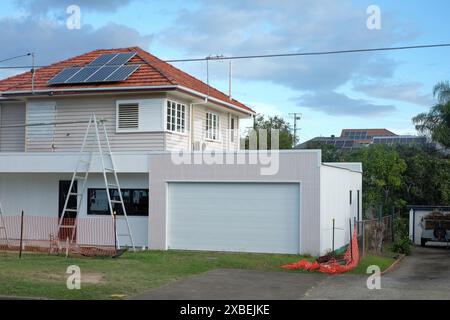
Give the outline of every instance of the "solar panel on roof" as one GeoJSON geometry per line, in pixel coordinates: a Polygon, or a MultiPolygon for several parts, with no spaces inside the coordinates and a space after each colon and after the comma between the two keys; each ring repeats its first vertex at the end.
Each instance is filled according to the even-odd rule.
{"type": "Polygon", "coordinates": [[[67,83],[81,83],[88,79],[91,76],[101,68],[102,67],[92,67],[88,66],[83,68],[66,82],[67,83]]]}
{"type": "Polygon", "coordinates": [[[118,66],[123,65],[136,55],[136,52],[129,52],[127,53],[120,53],[118,54],[112,59],[105,64],[109,65],[116,65],[118,66]]]}
{"type": "Polygon", "coordinates": [[[98,57],[90,63],[87,65],[92,66],[103,66],[116,56],[119,54],[117,53],[110,53],[106,54],[103,54],[98,57]]]}
{"type": "Polygon", "coordinates": [[[119,66],[105,66],[107,65],[103,66],[95,73],[84,82],[90,83],[101,82],[103,82],[107,78],[113,73],[121,67],[119,66]]]}
{"type": "Polygon", "coordinates": [[[126,52],[122,53],[113,53],[103,54],[99,56],[85,67],[73,67],[64,69],[48,82],[48,85],[70,83],[70,84],[85,83],[108,82],[122,81],[126,80],[130,75],[138,69],[141,65],[125,65],[128,61],[136,55],[136,52],[126,52]]]}
{"type": "Polygon", "coordinates": [[[115,72],[107,78],[106,77],[105,81],[123,81],[125,80],[141,66],[139,65],[123,65],[115,72]]]}
{"type": "Polygon", "coordinates": [[[81,67],[71,67],[73,68],[68,68],[64,69],[50,80],[48,83],[51,84],[62,84],[66,82],[69,78],[73,76],[79,71],[83,68],[81,67]]]}

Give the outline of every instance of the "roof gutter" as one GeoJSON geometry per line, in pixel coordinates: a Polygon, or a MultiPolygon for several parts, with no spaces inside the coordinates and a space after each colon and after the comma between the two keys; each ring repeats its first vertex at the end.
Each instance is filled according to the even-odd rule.
{"type": "Polygon", "coordinates": [[[193,90],[183,86],[178,86],[179,89],[186,92],[196,95],[205,99],[206,102],[211,101],[212,101],[219,104],[224,105],[228,107],[247,114],[252,115],[256,114],[256,112],[247,110],[244,109],[232,104],[210,96],[211,95],[204,94],[195,90],[193,90]]]}
{"type": "Polygon", "coordinates": [[[25,91],[13,91],[1,92],[2,95],[7,95],[30,94],[47,94],[53,92],[89,92],[106,91],[129,90],[157,89],[177,89],[178,85],[167,85],[165,86],[147,86],[125,87],[119,87],[97,88],[80,88],[72,89],[74,88],[66,89],[53,89],[51,90],[47,89],[43,90],[25,91]]]}
{"type": "Polygon", "coordinates": [[[180,90],[203,98],[222,105],[226,106],[230,108],[249,115],[254,115],[256,113],[239,107],[221,100],[183,86],[175,85],[165,85],[163,86],[146,86],[124,87],[93,88],[61,89],[53,89],[51,90],[47,89],[43,90],[25,91],[13,91],[1,92],[0,94],[8,96],[11,95],[20,95],[29,94],[33,95],[40,94],[48,94],[54,92],[88,92],[111,91],[121,91],[144,90],[180,90]]]}

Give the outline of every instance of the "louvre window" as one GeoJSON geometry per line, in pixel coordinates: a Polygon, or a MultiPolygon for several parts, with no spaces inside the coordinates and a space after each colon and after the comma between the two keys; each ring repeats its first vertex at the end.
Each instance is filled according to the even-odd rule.
{"type": "Polygon", "coordinates": [[[118,129],[131,130],[135,129],[139,129],[139,104],[119,104],[118,109],[118,129]]]}

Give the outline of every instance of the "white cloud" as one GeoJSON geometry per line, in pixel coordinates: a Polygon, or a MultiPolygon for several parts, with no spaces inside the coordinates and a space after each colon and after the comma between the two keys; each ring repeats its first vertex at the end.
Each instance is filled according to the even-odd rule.
{"type": "Polygon", "coordinates": [[[115,11],[119,8],[128,5],[135,0],[15,0],[16,5],[30,13],[35,14],[44,14],[50,11],[55,11],[65,13],[68,6],[73,5],[77,5],[83,10],[87,10],[109,12],[115,11]]]}
{"type": "Polygon", "coordinates": [[[376,116],[381,116],[395,111],[397,109],[392,105],[383,105],[375,104],[367,100],[361,99],[353,99],[344,94],[340,93],[326,91],[324,92],[317,92],[305,94],[296,99],[299,106],[305,107],[314,110],[337,116],[353,116],[357,117],[376,116]]]}
{"type": "Polygon", "coordinates": [[[374,82],[376,83],[356,85],[354,88],[354,90],[362,92],[367,95],[371,97],[398,101],[410,103],[422,106],[431,106],[434,100],[432,94],[424,94],[421,92],[423,84],[416,82],[398,83],[374,82]]]}
{"type": "MultiPolygon", "coordinates": [[[[36,56],[36,63],[39,65],[45,65],[81,54],[95,49],[134,46],[148,47],[152,39],[152,35],[143,35],[136,30],[127,26],[111,23],[97,29],[89,25],[83,25],[80,30],[69,30],[63,24],[53,20],[41,19],[34,19],[29,18],[14,19],[8,18],[0,19],[0,43],[6,44],[2,47],[0,60],[3,58],[7,58],[30,52],[35,52],[36,56]]],[[[9,65],[27,65],[31,64],[29,58],[23,58],[25,59],[9,61],[9,65]]],[[[11,74],[11,70],[0,73],[4,77],[11,74]]],[[[2,65],[8,65],[8,63],[2,63],[2,65]]]]}
{"type": "MultiPolygon", "coordinates": [[[[394,17],[383,11],[383,28],[378,31],[368,30],[366,26],[366,8],[349,0],[338,1],[332,0],[286,0],[281,3],[275,0],[259,0],[219,2],[204,0],[198,10],[190,11],[186,10],[180,11],[174,25],[158,36],[157,41],[166,46],[184,50],[184,55],[203,57],[213,54],[235,55],[268,54],[289,52],[322,51],[355,48],[372,48],[382,46],[388,46],[416,37],[414,32],[402,30],[403,26],[394,17]]],[[[354,79],[379,81],[393,77],[398,62],[380,53],[365,53],[361,54],[350,54],[245,60],[234,61],[233,73],[235,78],[253,81],[270,81],[300,92],[327,92],[331,95],[335,90],[354,79]]],[[[355,112],[372,114],[378,110],[390,109],[391,105],[378,108],[368,103],[365,108],[355,112]]],[[[193,63],[187,70],[197,74],[204,74],[204,65],[193,63]]],[[[322,110],[335,115],[335,111],[324,106],[322,110]]],[[[225,71],[213,77],[226,77],[225,71]]],[[[361,104],[351,102],[351,106],[356,107],[361,104]]]]}

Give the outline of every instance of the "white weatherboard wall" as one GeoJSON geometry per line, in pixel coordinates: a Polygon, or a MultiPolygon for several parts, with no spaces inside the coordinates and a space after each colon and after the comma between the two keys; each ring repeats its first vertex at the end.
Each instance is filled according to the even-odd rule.
{"type": "MultiPolygon", "coordinates": [[[[0,201],[3,207],[5,215],[19,215],[22,210],[29,216],[40,216],[53,217],[58,216],[58,204],[59,180],[71,180],[71,173],[0,173],[0,201]]],[[[139,246],[148,246],[148,217],[137,217],[133,216],[129,218],[134,238],[135,244],[139,246]]],[[[142,173],[136,174],[129,173],[125,174],[119,174],[119,180],[122,188],[148,188],[148,174],[142,173]]],[[[102,175],[93,173],[89,176],[87,188],[105,188],[102,175]]],[[[80,212],[80,217],[97,217],[94,215],[87,215],[87,197],[85,192],[80,212]]],[[[118,221],[118,233],[124,233],[126,225],[124,221],[118,221]]],[[[130,241],[123,236],[121,244],[126,244],[130,241]]],[[[81,188],[81,181],[77,187],[81,188]]]]}
{"type": "MultiPolygon", "coordinates": [[[[227,135],[227,130],[229,126],[229,118],[233,115],[238,119],[242,114],[209,104],[208,106],[195,104],[192,108],[193,120],[190,114],[190,105],[195,99],[184,96],[164,93],[135,93],[131,94],[109,94],[84,96],[31,98],[27,101],[28,109],[28,116],[32,122],[41,117],[48,119],[52,118],[59,123],[65,123],[36,130],[32,129],[26,138],[24,127],[9,129],[7,133],[3,132],[3,148],[0,143],[0,151],[17,152],[25,150],[29,152],[75,152],[79,151],[88,123],[66,123],[75,121],[88,121],[93,112],[98,118],[106,120],[105,124],[111,143],[111,147],[114,152],[144,151],[151,152],[156,152],[168,150],[191,149],[191,144],[196,142],[205,143],[212,149],[221,150],[237,150],[239,146],[238,138],[232,143],[227,135]],[[166,103],[167,99],[186,105],[186,130],[185,134],[173,133],[166,130],[166,103]],[[117,130],[117,103],[139,103],[139,130],[117,130]],[[219,115],[220,125],[220,141],[205,141],[205,116],[207,110],[211,110],[219,115]],[[32,110],[39,110],[39,105],[44,109],[43,114],[32,110]],[[41,134],[45,131],[46,137],[43,141],[41,134]],[[53,115],[51,111],[52,106],[56,107],[53,115]],[[191,126],[194,131],[191,135],[191,126]]],[[[6,102],[1,105],[5,116],[3,121],[25,123],[25,103],[15,103],[14,108],[11,103],[6,102]]]]}
{"type": "MultiPolygon", "coordinates": [[[[35,150],[42,151],[53,151],[54,135],[55,125],[35,126],[30,126],[26,128],[27,146],[29,146],[26,151],[31,151],[35,150]]],[[[55,121],[56,111],[56,105],[55,101],[36,101],[27,103],[26,114],[27,124],[34,125],[32,124],[52,123],[55,121]]]]}
{"type": "Polygon", "coordinates": [[[12,125],[21,125],[25,123],[25,103],[17,103],[5,102],[0,104],[0,152],[21,152],[25,151],[25,127],[21,126],[15,127],[5,127],[12,125]]]}
{"type": "Polygon", "coordinates": [[[219,251],[252,252],[287,253],[295,254],[299,252],[300,187],[299,183],[236,183],[230,182],[220,183],[208,182],[176,183],[168,183],[168,249],[210,250],[219,251]]]}
{"type": "Polygon", "coordinates": [[[362,194],[362,176],[360,172],[344,169],[329,165],[322,165],[320,171],[321,171],[320,180],[320,207],[321,214],[320,229],[320,242],[321,252],[324,253],[331,250],[333,246],[332,233],[332,220],[335,219],[335,230],[334,249],[337,249],[349,243],[350,235],[349,219],[351,220],[352,226],[352,232],[354,227],[354,218],[358,218],[358,206],[357,191],[360,190],[359,209],[359,216],[361,216],[362,208],[361,196],[362,194]],[[352,200],[350,205],[350,189],[352,192],[352,200]]]}
{"type": "Polygon", "coordinates": [[[127,100],[116,100],[116,133],[125,132],[132,132],[136,131],[143,132],[160,132],[164,131],[164,127],[165,119],[164,115],[165,99],[159,98],[155,98],[151,99],[127,100]],[[118,129],[119,105],[124,104],[138,104],[138,129],[118,129]]]}

